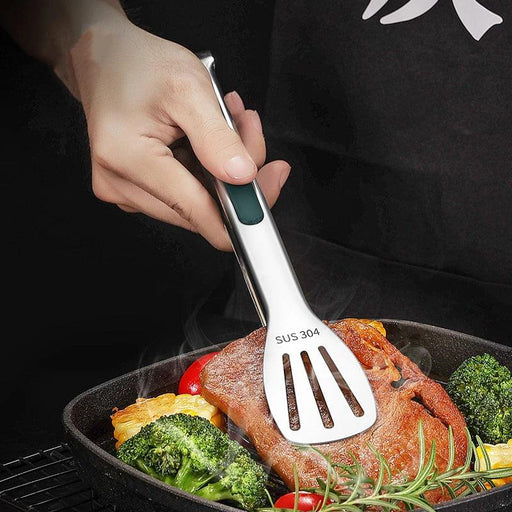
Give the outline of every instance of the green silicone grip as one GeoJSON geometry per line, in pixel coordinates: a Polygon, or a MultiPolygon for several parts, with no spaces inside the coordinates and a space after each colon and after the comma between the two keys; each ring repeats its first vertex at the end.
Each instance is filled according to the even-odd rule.
{"type": "Polygon", "coordinates": [[[241,223],[248,225],[253,225],[257,224],[263,220],[264,214],[257,196],[251,183],[243,185],[233,185],[225,183],[225,187],[234,207],[238,218],[241,223]]]}

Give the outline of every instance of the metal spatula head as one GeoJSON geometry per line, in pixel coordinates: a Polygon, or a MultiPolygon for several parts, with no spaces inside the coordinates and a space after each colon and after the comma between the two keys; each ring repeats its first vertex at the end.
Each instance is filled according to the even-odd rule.
{"type": "MultiPolygon", "coordinates": [[[[369,428],[376,421],[376,404],[369,382],[357,359],[339,337],[312,312],[305,299],[265,199],[256,182],[241,186],[229,185],[215,179],[215,186],[232,244],[250,293],[263,325],[267,325],[267,331],[263,367],[264,388],[269,408],[277,426],[285,438],[296,444],[315,444],[329,442],[352,436],[369,428]]],[[[224,102],[222,93],[214,72],[214,59],[210,52],[201,52],[198,56],[209,72],[221,110],[230,127],[236,131],[236,127],[224,102]]]]}
{"type": "Polygon", "coordinates": [[[359,362],[352,352],[333,331],[310,312],[306,312],[300,317],[273,317],[268,326],[263,365],[264,385],[268,405],[275,421],[284,437],[297,444],[314,444],[334,441],[355,435],[371,427],[376,419],[376,404],[369,382],[359,362]]]}

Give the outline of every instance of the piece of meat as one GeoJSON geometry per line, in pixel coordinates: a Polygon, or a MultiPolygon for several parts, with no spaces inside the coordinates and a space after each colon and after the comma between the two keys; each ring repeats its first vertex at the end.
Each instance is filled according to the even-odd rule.
{"type": "MultiPolygon", "coordinates": [[[[467,446],[464,419],[441,385],[424,375],[421,370],[373,327],[355,319],[346,319],[329,325],[354,353],[362,365],[370,382],[377,404],[377,419],[375,424],[367,431],[347,439],[314,446],[334,462],[351,463],[350,451],[356,456],[371,477],[377,477],[380,464],[366,443],[371,443],[388,461],[395,477],[411,479],[416,475],[419,459],[418,420],[422,420],[428,453],[433,439],[436,444],[436,464],[441,471],[445,470],[448,459],[448,425],[452,426],[455,443],[455,466],[463,464],[467,446]]],[[[282,436],[270,415],[264,392],[262,372],[265,331],[262,327],[244,338],[233,341],[205,366],[201,374],[202,395],[229,416],[235,424],[247,433],[259,455],[272,467],[290,489],[294,490],[294,466],[296,464],[300,488],[316,486],[318,477],[325,478],[327,471],[325,459],[314,450],[299,450],[282,436]]],[[[433,503],[449,499],[448,493],[432,491],[427,498],[433,503]]]]}

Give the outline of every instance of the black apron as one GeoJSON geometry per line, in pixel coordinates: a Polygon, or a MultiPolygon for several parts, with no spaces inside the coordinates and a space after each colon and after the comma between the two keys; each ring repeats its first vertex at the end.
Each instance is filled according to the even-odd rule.
{"type": "MultiPolygon", "coordinates": [[[[271,43],[271,65],[263,118],[271,157],[289,159],[293,171],[274,212],[308,299],[318,314],[326,318],[353,316],[409,319],[454,329],[511,345],[508,324],[512,311],[512,99],[512,53],[511,49],[512,5],[508,2],[485,0],[475,2],[439,1],[423,14],[413,4],[425,6],[434,2],[409,2],[409,21],[385,24],[386,20],[404,17],[403,1],[380,2],[381,9],[363,19],[364,10],[379,3],[366,0],[277,1],[271,43]],[[490,12],[483,17],[483,3],[490,12]]],[[[252,315],[250,301],[239,278],[240,289],[226,313],[241,318],[252,315]]]]}

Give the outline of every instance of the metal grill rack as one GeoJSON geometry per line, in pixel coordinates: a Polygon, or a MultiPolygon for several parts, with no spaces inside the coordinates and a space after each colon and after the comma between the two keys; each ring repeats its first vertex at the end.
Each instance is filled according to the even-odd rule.
{"type": "Polygon", "coordinates": [[[0,465],[0,510],[14,510],[30,512],[117,512],[115,507],[101,503],[95,496],[93,490],[80,480],[77,474],[72,454],[70,449],[65,443],[0,465]]]}

